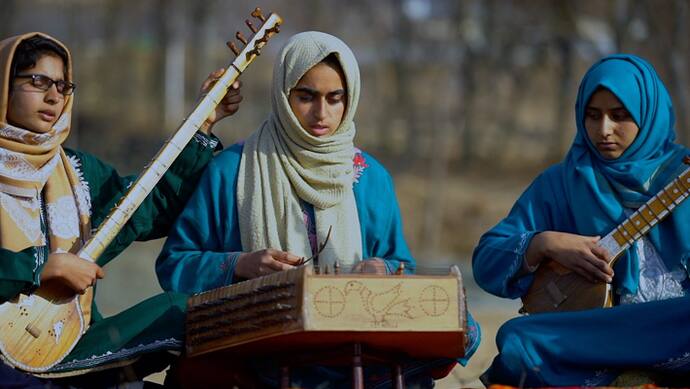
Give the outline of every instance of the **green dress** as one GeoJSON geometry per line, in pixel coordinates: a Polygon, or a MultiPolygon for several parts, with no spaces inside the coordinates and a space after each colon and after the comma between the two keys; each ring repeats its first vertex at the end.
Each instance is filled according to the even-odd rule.
{"type": "MultiPolygon", "coordinates": [[[[36,375],[48,377],[71,376],[128,365],[144,356],[155,356],[158,360],[161,353],[179,353],[183,346],[184,324],[187,295],[169,292],[152,297],[112,317],[104,318],[100,315],[94,302],[92,306],[92,320],[89,328],[68,356],[48,372],[36,375]]],[[[195,188],[202,171],[210,161],[219,143],[217,139],[197,133],[139,208],[98,260],[100,265],[104,265],[114,258],[135,240],[150,240],[166,236],[172,224],[195,188]]],[[[115,169],[89,154],[73,150],[65,149],[82,182],[90,196],[92,227],[96,227],[102,222],[119,199],[124,195],[137,176],[120,177],[115,169]]],[[[0,249],[0,304],[22,292],[27,293],[39,287],[40,275],[49,252],[46,246],[28,248],[18,253],[0,249]]]]}

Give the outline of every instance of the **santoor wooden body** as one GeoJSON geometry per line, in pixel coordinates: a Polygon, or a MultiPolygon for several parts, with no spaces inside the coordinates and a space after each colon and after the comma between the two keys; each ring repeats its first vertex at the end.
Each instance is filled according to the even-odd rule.
{"type": "Polygon", "coordinates": [[[193,296],[189,299],[187,323],[187,352],[189,356],[225,351],[249,356],[256,355],[303,352],[309,350],[326,350],[358,342],[372,349],[420,358],[446,357],[454,358],[463,356],[465,351],[466,311],[464,291],[459,273],[446,276],[415,276],[352,274],[341,275],[313,274],[310,267],[303,267],[247,281],[193,296]]]}
{"type": "MultiPolygon", "coordinates": [[[[73,349],[90,322],[90,307],[93,297],[93,289],[89,286],[83,296],[57,301],[51,289],[41,286],[37,292],[30,296],[20,295],[16,301],[9,301],[0,305],[0,351],[4,360],[16,367],[30,372],[45,372],[58,363],[73,349]]],[[[129,189],[127,193],[99,226],[98,231],[86,242],[76,255],[86,260],[95,261],[115,238],[139,206],[147,197],[190,140],[225,96],[229,87],[259,54],[272,34],[278,33],[282,18],[275,13],[265,19],[258,8],[252,14],[263,23],[257,28],[247,21],[254,35],[248,42],[238,31],[237,36],[246,45],[240,53],[235,44],[230,44],[231,48],[238,56],[230,65],[182,124],[161,149],[129,189]]]]}

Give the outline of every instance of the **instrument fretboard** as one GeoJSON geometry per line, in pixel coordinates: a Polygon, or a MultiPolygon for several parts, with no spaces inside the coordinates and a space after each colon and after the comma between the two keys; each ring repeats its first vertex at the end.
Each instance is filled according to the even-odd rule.
{"type": "Polygon", "coordinates": [[[611,265],[631,245],[667,216],[679,205],[690,196],[690,168],[688,168],[665,187],[620,224],[605,237],[600,240],[599,246],[606,248],[609,252],[611,256],[611,265]]]}

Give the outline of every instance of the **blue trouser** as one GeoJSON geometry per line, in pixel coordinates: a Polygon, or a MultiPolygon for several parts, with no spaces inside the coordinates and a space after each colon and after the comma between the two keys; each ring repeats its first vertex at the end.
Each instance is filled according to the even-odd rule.
{"type": "Polygon", "coordinates": [[[501,384],[517,386],[599,386],[608,384],[624,370],[641,370],[655,372],[664,377],[687,376],[690,372],[690,296],[668,300],[567,313],[545,313],[516,318],[508,321],[499,330],[496,341],[500,352],[482,378],[485,384],[501,384]]]}

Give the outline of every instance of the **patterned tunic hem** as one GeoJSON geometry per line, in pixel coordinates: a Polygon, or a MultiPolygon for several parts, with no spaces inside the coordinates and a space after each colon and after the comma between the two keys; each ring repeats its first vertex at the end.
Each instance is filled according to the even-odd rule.
{"type": "Polygon", "coordinates": [[[83,374],[87,372],[103,370],[111,368],[124,366],[135,362],[142,354],[163,351],[168,351],[178,353],[183,347],[183,343],[180,339],[170,338],[169,339],[159,340],[147,344],[143,344],[130,348],[124,348],[114,352],[109,351],[101,355],[94,355],[85,359],[79,359],[60,363],[48,372],[36,375],[41,377],[50,378],[64,377],[83,374]]]}

